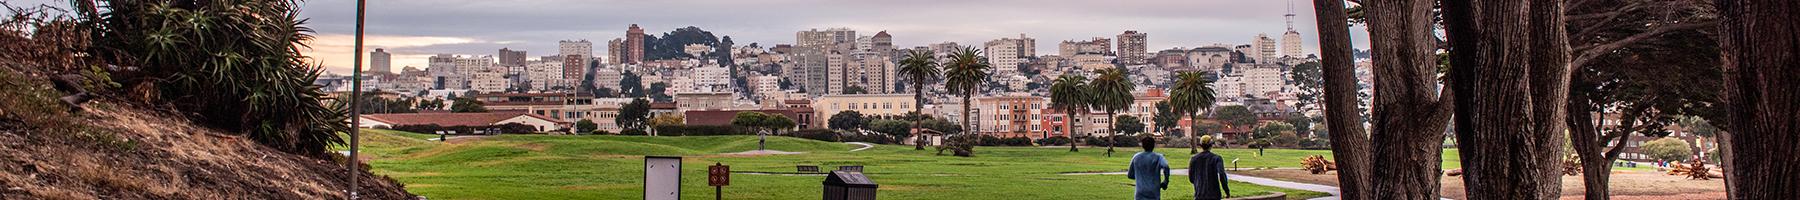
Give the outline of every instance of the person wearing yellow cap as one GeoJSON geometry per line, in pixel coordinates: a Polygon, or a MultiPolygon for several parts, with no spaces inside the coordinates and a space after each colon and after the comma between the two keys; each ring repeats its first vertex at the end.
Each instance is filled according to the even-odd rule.
{"type": "Polygon", "coordinates": [[[1203,149],[1201,153],[1193,155],[1190,160],[1189,171],[1189,182],[1194,185],[1194,196],[1196,200],[1220,199],[1231,196],[1225,171],[1222,158],[1210,151],[1213,143],[1213,138],[1211,135],[1201,136],[1198,146],[1203,149]]]}

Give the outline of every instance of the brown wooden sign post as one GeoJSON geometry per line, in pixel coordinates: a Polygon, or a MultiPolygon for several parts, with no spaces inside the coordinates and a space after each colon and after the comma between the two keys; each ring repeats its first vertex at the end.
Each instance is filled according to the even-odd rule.
{"type": "Polygon", "coordinates": [[[715,163],[715,165],[709,167],[709,171],[708,184],[715,187],[715,199],[722,200],[722,186],[726,186],[729,185],[730,179],[730,171],[729,166],[723,165],[719,163],[715,163]]]}

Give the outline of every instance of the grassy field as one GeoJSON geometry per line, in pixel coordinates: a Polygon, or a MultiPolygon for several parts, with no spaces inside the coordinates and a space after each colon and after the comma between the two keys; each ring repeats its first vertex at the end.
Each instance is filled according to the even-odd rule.
{"type": "MultiPolygon", "coordinates": [[[[737,172],[793,172],[796,165],[816,165],[828,170],[847,165],[865,165],[865,172],[880,185],[880,199],[1129,199],[1132,181],[1121,175],[1061,175],[1072,172],[1122,172],[1129,157],[1140,148],[1123,148],[1112,157],[1103,156],[1104,148],[1083,147],[1079,153],[1068,152],[1066,147],[977,147],[975,157],[936,156],[932,150],[917,151],[910,146],[882,145],[863,151],[849,152],[855,145],[782,137],[769,137],[769,149],[809,153],[794,155],[730,156],[718,154],[756,149],[755,136],[672,137],[505,135],[445,143],[425,140],[435,135],[364,129],[363,151],[377,174],[390,176],[406,184],[408,191],[434,199],[641,199],[643,155],[684,156],[683,198],[706,199],[713,195],[712,188],[705,185],[705,166],[723,162],[737,172]]],[[[732,185],[724,189],[726,199],[810,199],[819,197],[821,176],[733,174],[732,185]]],[[[1300,157],[1330,154],[1324,150],[1270,149],[1258,157],[1255,149],[1218,149],[1227,162],[1237,160],[1238,167],[1299,167],[1300,157]]],[[[1279,191],[1296,198],[1323,196],[1327,194],[1236,183],[1232,189],[1240,196],[1279,191]]],[[[1166,199],[1191,199],[1192,185],[1177,181],[1164,192],[1166,199]]],[[[1186,168],[1188,149],[1161,149],[1176,168],[1186,168]]],[[[1454,149],[1445,153],[1446,168],[1456,168],[1454,149]]]]}

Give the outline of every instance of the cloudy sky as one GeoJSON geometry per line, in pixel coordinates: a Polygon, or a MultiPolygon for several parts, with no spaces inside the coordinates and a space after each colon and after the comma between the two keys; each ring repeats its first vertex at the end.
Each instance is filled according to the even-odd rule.
{"type": "MultiPolygon", "coordinates": [[[[1283,17],[1290,5],[1284,0],[1067,0],[708,0],[395,0],[370,0],[368,4],[367,38],[368,52],[380,47],[394,53],[394,69],[406,66],[425,67],[425,58],[438,53],[492,55],[501,47],[528,51],[530,58],[554,54],[559,40],[585,39],[595,43],[595,54],[605,56],[605,41],[623,36],[627,25],[638,24],[654,35],[682,27],[696,26],[721,36],[731,36],[737,44],[792,44],[796,31],[816,28],[847,27],[867,36],[886,29],[899,47],[909,47],[948,41],[968,45],[1004,37],[1016,37],[1022,33],[1037,40],[1039,54],[1056,54],[1056,43],[1065,40],[1083,40],[1094,37],[1113,37],[1128,29],[1147,33],[1151,51],[1180,47],[1194,47],[1218,43],[1246,44],[1256,35],[1264,32],[1277,39],[1287,29],[1283,17]]],[[[302,14],[318,32],[310,55],[336,73],[347,73],[352,63],[355,0],[310,0],[304,2],[302,14]]],[[[1306,53],[1316,52],[1317,41],[1311,1],[1294,0],[1295,29],[1303,35],[1306,53]]],[[[1366,47],[1366,35],[1356,26],[1353,36],[1359,48],[1366,47]]],[[[62,3],[56,0],[24,0],[30,2],[62,3]]]]}

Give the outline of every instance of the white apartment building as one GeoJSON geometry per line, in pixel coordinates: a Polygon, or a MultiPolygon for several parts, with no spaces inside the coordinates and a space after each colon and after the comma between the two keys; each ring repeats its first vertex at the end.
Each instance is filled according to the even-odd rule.
{"type": "Polygon", "coordinates": [[[612,89],[616,92],[622,87],[620,82],[623,78],[622,72],[618,69],[610,68],[600,68],[595,70],[594,75],[593,84],[598,87],[602,87],[612,89]]]}
{"type": "Polygon", "coordinates": [[[1252,96],[1266,98],[1280,96],[1285,96],[1283,93],[1287,92],[1284,80],[1284,74],[1278,67],[1270,65],[1253,65],[1240,63],[1238,68],[1231,74],[1222,77],[1216,82],[1214,87],[1218,89],[1218,97],[1223,100],[1235,100],[1245,96],[1252,96]]]}
{"type": "Polygon", "coordinates": [[[1230,63],[1230,59],[1232,55],[1232,50],[1227,47],[1221,46],[1209,46],[1193,49],[1187,53],[1189,66],[1193,66],[1201,71],[1218,72],[1225,64],[1230,63]]]}
{"type": "Polygon", "coordinates": [[[691,77],[690,87],[699,92],[730,92],[731,77],[727,68],[722,66],[704,66],[692,69],[689,77],[691,77]]]}
{"type": "Polygon", "coordinates": [[[1084,41],[1069,41],[1067,40],[1059,43],[1059,55],[1065,57],[1071,57],[1080,54],[1100,54],[1104,55],[1109,54],[1113,54],[1111,40],[1104,37],[1095,37],[1090,40],[1084,41]]]}
{"type": "Polygon", "coordinates": [[[989,41],[984,44],[984,50],[987,54],[988,61],[997,74],[1012,74],[1017,72],[1018,67],[1026,62],[1028,58],[1035,55],[1036,40],[1021,33],[1018,38],[1002,38],[989,41]]]}
{"type": "Polygon", "coordinates": [[[567,56],[568,55],[580,55],[580,59],[579,63],[588,63],[594,56],[592,43],[587,40],[583,39],[574,41],[566,40],[559,41],[559,55],[567,56]]]}
{"type": "MultiPolygon", "coordinates": [[[[832,82],[835,84],[841,84],[843,89],[851,86],[863,88],[867,93],[874,94],[884,94],[893,92],[893,86],[898,78],[896,73],[897,69],[887,56],[874,52],[859,52],[849,56],[840,70],[842,77],[837,77],[842,82],[832,82]]],[[[833,90],[840,93],[844,90],[833,90]]]]}
{"type": "Polygon", "coordinates": [[[1276,61],[1279,56],[1277,53],[1276,41],[1268,36],[1267,34],[1259,34],[1253,38],[1251,45],[1251,51],[1245,52],[1250,57],[1256,60],[1257,63],[1271,63],[1276,61]]]}
{"type": "Polygon", "coordinates": [[[683,52],[689,54],[695,57],[700,57],[712,51],[713,49],[712,47],[707,45],[701,44],[689,44],[683,47],[683,52]]]}
{"type": "Polygon", "coordinates": [[[470,88],[469,89],[481,92],[504,92],[511,86],[509,80],[505,78],[505,71],[491,68],[487,69],[475,71],[470,74],[469,84],[470,88]]]}
{"type": "Polygon", "coordinates": [[[747,80],[752,88],[755,94],[763,100],[770,100],[769,98],[782,91],[779,85],[780,77],[771,75],[761,75],[759,76],[752,77],[747,80]]]}
{"type": "Polygon", "coordinates": [[[824,95],[814,99],[812,106],[819,120],[813,120],[816,127],[823,127],[830,117],[844,111],[855,111],[865,116],[901,116],[914,110],[915,101],[912,94],[871,94],[839,95],[824,95]]]}
{"type": "Polygon", "coordinates": [[[540,60],[528,62],[525,68],[525,72],[521,73],[530,84],[532,89],[541,91],[559,87],[571,87],[563,76],[563,68],[564,62],[558,61],[545,61],[540,60]]]}

